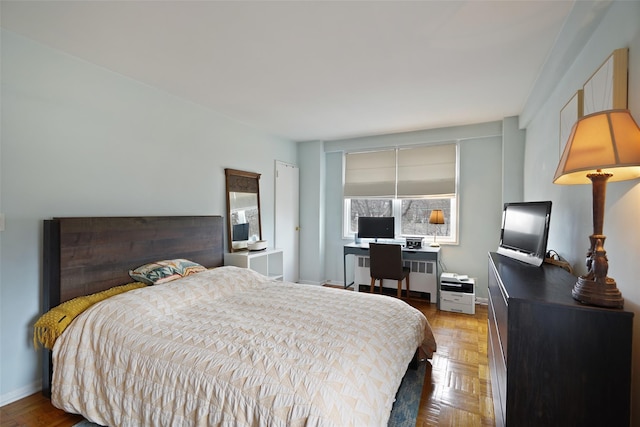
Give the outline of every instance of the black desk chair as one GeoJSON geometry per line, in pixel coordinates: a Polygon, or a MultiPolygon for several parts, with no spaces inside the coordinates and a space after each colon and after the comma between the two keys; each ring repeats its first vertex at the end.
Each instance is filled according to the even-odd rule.
{"type": "Polygon", "coordinates": [[[401,298],[402,281],[406,279],[407,296],[409,295],[410,287],[409,277],[410,271],[410,267],[403,267],[402,252],[401,245],[393,244],[382,244],[370,243],[369,248],[371,285],[370,292],[373,293],[376,280],[380,280],[380,293],[382,293],[383,281],[385,279],[397,280],[398,284],[397,292],[397,296],[401,298]]]}

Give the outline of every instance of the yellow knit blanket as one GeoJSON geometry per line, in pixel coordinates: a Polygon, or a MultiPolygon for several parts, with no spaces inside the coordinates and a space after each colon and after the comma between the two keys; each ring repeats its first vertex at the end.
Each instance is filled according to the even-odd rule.
{"type": "Polygon", "coordinates": [[[118,286],[90,295],[78,297],[63,303],[53,308],[41,316],[34,325],[34,346],[37,350],[41,344],[48,349],[52,349],[54,344],[57,339],[71,322],[80,314],[85,310],[94,304],[112,296],[135,289],[147,286],[145,283],[135,282],[126,285],[118,286]]]}

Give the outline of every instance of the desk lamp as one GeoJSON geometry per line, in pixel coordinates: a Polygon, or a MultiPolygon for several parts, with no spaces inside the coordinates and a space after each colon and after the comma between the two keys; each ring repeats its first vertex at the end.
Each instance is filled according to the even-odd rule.
{"type": "Polygon", "coordinates": [[[640,177],[640,129],[628,110],[607,110],[582,117],[574,125],[557,168],[553,182],[557,184],[592,184],[593,212],[593,234],[589,237],[590,243],[586,264],[589,272],[577,279],[572,291],[573,298],[586,304],[612,308],[623,308],[624,301],[614,279],[607,277],[608,269],[608,261],[604,247],[606,237],[603,232],[606,186],[607,181],[618,181],[634,179],[640,177]]]}
{"type": "MultiPolygon", "coordinates": [[[[442,210],[436,209],[431,211],[428,222],[429,221],[430,224],[435,224],[437,225],[444,224],[444,215],[442,210]]],[[[434,234],[434,241],[429,245],[432,247],[438,247],[441,245],[440,244],[436,242],[437,231],[437,227],[436,226],[436,231],[434,234]]]]}

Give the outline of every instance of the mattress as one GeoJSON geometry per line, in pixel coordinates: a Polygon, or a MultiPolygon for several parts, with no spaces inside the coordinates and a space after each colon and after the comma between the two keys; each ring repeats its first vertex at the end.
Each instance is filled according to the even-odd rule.
{"type": "Polygon", "coordinates": [[[420,345],[429,356],[435,350],[436,344],[428,322],[421,312],[395,298],[271,280],[251,270],[234,267],[220,267],[163,284],[130,291],[95,304],[76,318],[58,339],[53,349],[52,404],[68,412],[78,413],[93,422],[108,426],[204,426],[223,425],[246,426],[383,426],[387,424],[396,391],[411,359],[420,345]]]}

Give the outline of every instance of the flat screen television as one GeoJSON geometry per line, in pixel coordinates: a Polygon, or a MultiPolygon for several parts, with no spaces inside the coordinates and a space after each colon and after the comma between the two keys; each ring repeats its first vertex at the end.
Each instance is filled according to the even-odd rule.
{"type": "Polygon", "coordinates": [[[498,249],[499,253],[532,265],[540,266],[545,258],[551,211],[552,201],[541,201],[537,202],[528,202],[506,203],[503,210],[501,235],[498,249]]]}
{"type": "Polygon", "coordinates": [[[395,237],[394,230],[394,217],[358,217],[358,238],[388,239],[392,239],[395,237]]]}

